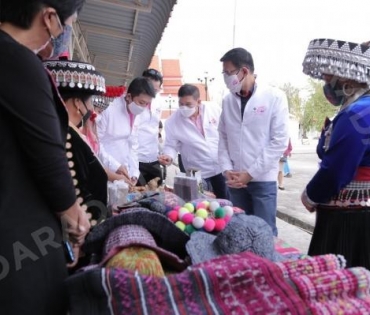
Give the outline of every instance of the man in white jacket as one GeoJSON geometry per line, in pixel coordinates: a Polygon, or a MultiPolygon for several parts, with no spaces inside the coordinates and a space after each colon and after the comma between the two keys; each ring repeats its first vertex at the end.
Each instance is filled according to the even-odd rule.
{"type": "Polygon", "coordinates": [[[220,106],[208,104],[206,105],[201,103],[199,90],[195,85],[185,84],[178,90],[179,104],[179,108],[165,123],[165,129],[166,137],[163,152],[164,154],[159,157],[159,161],[165,165],[170,165],[180,151],[185,170],[194,169],[200,170],[203,178],[212,188],[215,195],[219,198],[228,199],[228,190],[218,162],[218,143],[219,139],[218,130],[219,119],[221,110],[220,106]]]}
{"type": "Polygon", "coordinates": [[[108,163],[107,167],[111,169],[115,164],[116,172],[125,175],[127,171],[132,185],[135,185],[140,174],[137,155],[133,148],[134,146],[133,126],[134,126],[135,117],[143,112],[149,105],[155,95],[154,88],[147,78],[139,77],[133,80],[128,87],[126,95],[116,98],[105,111],[101,113],[101,117],[97,123],[97,129],[99,140],[106,154],[102,164],[108,163]]]}
{"type": "Polygon", "coordinates": [[[219,126],[219,161],[230,190],[231,200],[235,206],[242,208],[249,214],[253,214],[262,218],[271,226],[273,233],[277,236],[276,219],[277,197],[277,186],[276,182],[278,171],[278,162],[288,144],[288,107],[286,97],[282,91],[276,88],[257,85],[255,79],[253,58],[249,52],[242,48],[234,48],[226,53],[220,60],[223,64],[224,81],[231,92],[223,98],[223,109],[219,126]]]}
{"type": "Polygon", "coordinates": [[[152,100],[151,104],[144,111],[144,112],[135,119],[135,126],[137,138],[137,152],[139,163],[139,168],[140,172],[139,183],[143,186],[148,182],[156,177],[160,178],[159,184],[161,184],[163,179],[162,168],[158,160],[159,148],[159,140],[158,135],[162,109],[162,99],[159,94],[163,81],[162,73],[154,69],[148,69],[143,72],[142,76],[148,78],[153,85],[156,95],[152,100]]]}

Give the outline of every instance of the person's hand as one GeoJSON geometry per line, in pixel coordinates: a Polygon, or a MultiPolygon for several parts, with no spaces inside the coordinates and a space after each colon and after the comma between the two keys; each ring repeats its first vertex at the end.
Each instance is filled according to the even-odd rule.
{"type": "Polygon", "coordinates": [[[171,157],[167,155],[159,155],[158,158],[159,163],[163,165],[168,165],[172,164],[172,160],[173,161],[171,157]]]}
{"type": "Polygon", "coordinates": [[[126,176],[127,179],[130,179],[130,177],[128,173],[127,168],[125,166],[121,165],[116,172],[117,174],[126,176]]]}
{"type": "Polygon", "coordinates": [[[137,177],[131,177],[130,181],[131,185],[132,186],[136,186],[138,179],[137,177]]]}
{"type": "Polygon", "coordinates": [[[238,188],[243,188],[247,187],[247,185],[252,179],[251,175],[247,172],[243,172],[227,171],[225,174],[227,179],[226,184],[231,188],[235,188],[240,189],[238,188]]]}
{"type": "Polygon", "coordinates": [[[301,199],[302,203],[306,209],[310,212],[314,212],[316,209],[317,204],[310,200],[307,194],[306,190],[304,190],[301,195],[301,199]]]}
{"type": "Polygon", "coordinates": [[[84,241],[86,235],[89,231],[91,226],[86,212],[87,206],[80,206],[82,201],[80,197],[78,200],[70,208],[65,211],[58,213],[62,224],[62,228],[69,234],[71,243],[79,245],[82,245],[84,241]]]}

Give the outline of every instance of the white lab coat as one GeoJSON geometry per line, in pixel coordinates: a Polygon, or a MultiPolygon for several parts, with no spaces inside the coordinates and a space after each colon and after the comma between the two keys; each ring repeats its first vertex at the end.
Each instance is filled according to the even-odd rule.
{"type": "Polygon", "coordinates": [[[158,138],[159,126],[159,122],[161,117],[162,105],[162,99],[158,94],[152,101],[150,107],[147,107],[143,113],[139,115],[135,118],[134,129],[134,135],[138,138],[133,141],[137,142],[137,149],[136,149],[139,162],[150,163],[158,160],[159,139],[158,138]]]}
{"type": "Polygon", "coordinates": [[[218,142],[219,138],[218,129],[219,120],[221,109],[217,104],[201,104],[203,128],[205,136],[203,136],[194,124],[189,118],[185,118],[181,115],[180,111],[176,111],[165,123],[165,132],[166,136],[163,153],[170,156],[174,160],[179,151],[181,155],[183,164],[186,170],[190,168],[201,170],[202,178],[208,178],[221,173],[221,169],[218,162],[218,142]]]}
{"type": "Polygon", "coordinates": [[[241,104],[240,97],[231,93],[225,96],[223,100],[223,107],[219,127],[220,138],[219,143],[219,161],[223,172],[227,170],[246,171],[253,177],[253,181],[276,181],[278,172],[278,162],[281,156],[288,146],[289,135],[288,134],[288,106],[286,96],[281,90],[271,87],[264,87],[257,85],[245,108],[243,121],[241,118],[241,104]]]}
{"type": "MultiPolygon", "coordinates": [[[[130,124],[130,115],[127,109],[127,106],[123,95],[113,101],[107,109],[100,114],[101,116],[97,123],[97,129],[99,140],[103,148],[102,152],[105,156],[102,159],[103,164],[110,169],[117,166],[117,165],[126,167],[131,178],[132,177],[139,177],[140,172],[139,171],[138,161],[136,153],[133,149],[133,129],[130,124]]],[[[135,115],[131,117],[135,119],[135,115]]]]}

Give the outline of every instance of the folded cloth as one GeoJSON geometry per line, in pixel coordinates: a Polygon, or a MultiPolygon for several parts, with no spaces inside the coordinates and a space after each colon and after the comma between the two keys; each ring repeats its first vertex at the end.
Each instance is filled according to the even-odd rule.
{"type": "Polygon", "coordinates": [[[128,314],[155,314],[159,315],[186,314],[196,315],[209,314],[306,314],[306,306],[291,286],[285,282],[280,270],[274,263],[250,253],[246,252],[239,255],[231,255],[223,256],[190,268],[182,273],[161,278],[136,275],[122,269],[97,269],[77,274],[71,277],[67,281],[71,315],[100,315],[111,314],[115,315],[128,314]]]}
{"type": "Polygon", "coordinates": [[[281,270],[285,278],[289,278],[301,276],[303,275],[320,273],[328,271],[336,270],[345,268],[346,262],[343,256],[331,254],[326,254],[328,255],[323,255],[311,257],[308,257],[304,259],[300,259],[292,261],[285,261],[277,263],[277,265],[281,270]]]}

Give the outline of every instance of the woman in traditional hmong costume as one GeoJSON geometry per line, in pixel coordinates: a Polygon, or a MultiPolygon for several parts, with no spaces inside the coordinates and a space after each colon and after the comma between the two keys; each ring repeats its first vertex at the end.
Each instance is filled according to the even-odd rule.
{"type": "Polygon", "coordinates": [[[347,267],[362,266],[370,269],[370,87],[370,49],[368,45],[328,39],[317,39],[310,42],[303,64],[303,72],[311,77],[324,80],[324,93],[329,102],[340,109],[332,121],[327,119],[317,146],[317,152],[321,161],[320,168],[308,184],[302,195],[302,202],[308,210],[317,212],[316,223],[308,254],[315,255],[331,253],[344,255],[347,260],[347,267]]]}

